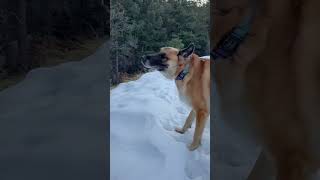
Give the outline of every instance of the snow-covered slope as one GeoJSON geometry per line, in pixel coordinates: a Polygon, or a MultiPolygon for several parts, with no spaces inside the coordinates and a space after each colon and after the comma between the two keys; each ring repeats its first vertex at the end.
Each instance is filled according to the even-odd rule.
{"type": "Polygon", "coordinates": [[[145,73],[139,80],[121,84],[116,88],[111,91],[110,102],[111,106],[110,113],[110,127],[111,133],[110,137],[111,175],[111,180],[168,180],[210,180],[210,140],[209,119],[203,137],[202,146],[191,153],[187,148],[187,144],[191,143],[194,131],[194,125],[189,131],[182,135],[175,132],[174,128],[178,126],[181,127],[189,113],[190,109],[180,102],[174,81],[170,81],[164,78],[158,71],[145,73]]]}
{"type": "MultiPolygon", "coordinates": [[[[106,157],[108,151],[106,144],[109,133],[105,130],[108,123],[107,110],[109,90],[106,85],[108,80],[107,65],[110,61],[108,53],[110,49],[107,42],[92,55],[79,62],[72,62],[53,67],[35,69],[28,74],[25,80],[12,87],[0,92],[0,180],[19,180],[23,179],[42,180],[91,180],[102,179],[107,176],[106,157]]],[[[209,120],[203,138],[202,146],[194,152],[189,152],[186,147],[192,140],[195,125],[184,135],[178,134],[173,131],[174,127],[183,125],[184,121],[188,114],[188,108],[183,105],[178,98],[174,82],[166,80],[157,72],[152,72],[144,75],[137,81],[121,84],[111,92],[111,115],[110,152],[111,180],[209,180],[209,174],[213,174],[216,180],[244,180],[254,160],[256,153],[246,142],[225,125],[222,119],[213,117],[218,117],[218,113],[212,112],[211,123],[215,122],[214,137],[214,164],[209,164],[209,124],[209,120]],[[209,167],[216,168],[209,173],[209,167]]]]}

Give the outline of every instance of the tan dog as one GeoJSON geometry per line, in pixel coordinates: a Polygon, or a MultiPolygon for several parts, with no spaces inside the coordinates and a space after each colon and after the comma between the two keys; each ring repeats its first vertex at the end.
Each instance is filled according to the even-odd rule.
{"type": "Polygon", "coordinates": [[[189,127],[190,128],[192,123],[195,118],[196,120],[196,124],[195,131],[192,143],[189,146],[189,150],[194,150],[198,148],[201,143],[202,136],[205,126],[206,121],[208,118],[210,111],[210,60],[203,61],[194,53],[194,45],[192,44],[186,48],[179,51],[178,49],[170,47],[161,48],[160,52],[155,54],[149,55],[144,56],[142,62],[145,67],[150,68],[156,69],[162,73],[165,77],[172,80],[175,79],[175,81],[181,100],[188,104],[192,109],[182,128],[176,128],[176,131],[180,133],[185,133],[189,127]],[[184,74],[184,70],[187,70],[188,72],[184,74]],[[180,77],[179,81],[177,79],[180,77]]]}
{"type": "MultiPolygon", "coordinates": [[[[261,145],[263,149],[249,178],[251,180],[266,180],[273,176],[278,180],[309,180],[319,167],[320,153],[320,51],[319,47],[320,39],[320,24],[318,19],[320,15],[320,0],[285,0],[281,1],[275,0],[256,0],[257,6],[257,13],[253,20],[253,24],[248,36],[230,60],[233,63],[223,62],[215,64],[217,89],[221,100],[222,115],[226,121],[236,129],[240,130],[237,124],[244,124],[256,134],[252,137],[261,145]],[[252,112],[252,119],[243,120],[233,115],[236,108],[248,107],[252,112]]],[[[216,0],[211,11],[213,30],[211,34],[211,43],[213,48],[226,32],[236,25],[240,23],[249,10],[251,0],[240,0],[236,1],[226,0],[216,0]]]]}

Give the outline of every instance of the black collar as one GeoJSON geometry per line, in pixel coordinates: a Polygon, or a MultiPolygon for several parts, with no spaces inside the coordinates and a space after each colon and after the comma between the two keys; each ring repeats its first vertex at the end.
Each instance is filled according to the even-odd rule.
{"type": "Polygon", "coordinates": [[[256,7],[256,3],[255,0],[251,0],[251,3],[250,12],[240,24],[231,29],[231,31],[221,38],[216,47],[215,46],[213,50],[211,50],[210,54],[214,61],[225,59],[232,56],[236,51],[238,47],[248,35],[252,23],[252,19],[255,14],[256,7]]]}
{"type": "Polygon", "coordinates": [[[186,64],[184,68],[179,74],[176,78],[175,80],[183,80],[185,77],[189,72],[189,66],[190,68],[189,64],[186,64]]]}
{"type": "MultiPolygon", "coordinates": [[[[190,68],[189,64],[186,64],[184,68],[178,75],[175,80],[183,80],[185,77],[189,72],[189,66],[190,68]]],[[[179,55],[181,55],[180,52],[177,54],[178,62],[179,60],[179,55]]]]}

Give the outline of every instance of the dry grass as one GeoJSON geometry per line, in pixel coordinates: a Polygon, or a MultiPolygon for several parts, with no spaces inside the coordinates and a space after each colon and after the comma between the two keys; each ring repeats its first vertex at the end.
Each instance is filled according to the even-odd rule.
{"type": "Polygon", "coordinates": [[[138,73],[140,74],[136,74],[130,75],[126,73],[123,73],[122,77],[121,75],[122,82],[126,83],[124,82],[134,81],[140,78],[142,74],[138,73]]]}
{"type": "Polygon", "coordinates": [[[0,91],[5,89],[16,84],[24,79],[25,75],[21,74],[17,74],[17,75],[6,77],[8,78],[2,79],[0,81],[0,91]]]}
{"type": "Polygon", "coordinates": [[[79,42],[69,41],[55,41],[45,46],[39,47],[37,49],[38,53],[39,51],[43,52],[39,55],[41,59],[40,60],[41,67],[48,67],[57,65],[66,62],[74,61],[78,61],[81,60],[95,52],[95,50],[104,43],[106,39],[79,39],[78,38],[79,42]],[[42,60],[45,59],[45,61],[42,60]]]}
{"type": "MultiPolygon", "coordinates": [[[[44,42],[40,39],[36,40],[40,43],[35,43],[38,45],[34,45],[32,55],[33,53],[33,64],[35,67],[46,67],[55,66],[62,63],[73,61],[77,61],[81,60],[90,55],[94,53],[98,47],[102,45],[106,40],[105,38],[95,39],[79,38],[77,42],[71,41],[60,41],[54,40],[50,43],[41,43],[44,42]]],[[[13,75],[5,77],[7,78],[0,79],[0,91],[16,84],[25,78],[25,74],[17,74],[13,75]]]]}
{"type": "MultiPolygon", "coordinates": [[[[125,83],[127,82],[134,81],[140,78],[142,75],[141,73],[131,75],[126,73],[121,73],[120,75],[121,83],[125,83]]],[[[118,85],[118,84],[117,85],[113,85],[110,87],[110,91],[111,90],[117,87],[118,85]]]]}

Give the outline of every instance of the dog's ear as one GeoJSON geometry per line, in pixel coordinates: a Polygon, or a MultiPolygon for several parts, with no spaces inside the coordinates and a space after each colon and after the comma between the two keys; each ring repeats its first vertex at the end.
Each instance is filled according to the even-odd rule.
{"type": "Polygon", "coordinates": [[[184,57],[184,58],[188,58],[193,53],[195,49],[195,47],[193,43],[191,43],[188,47],[181,50],[180,50],[178,55],[180,55],[184,57]]]}

